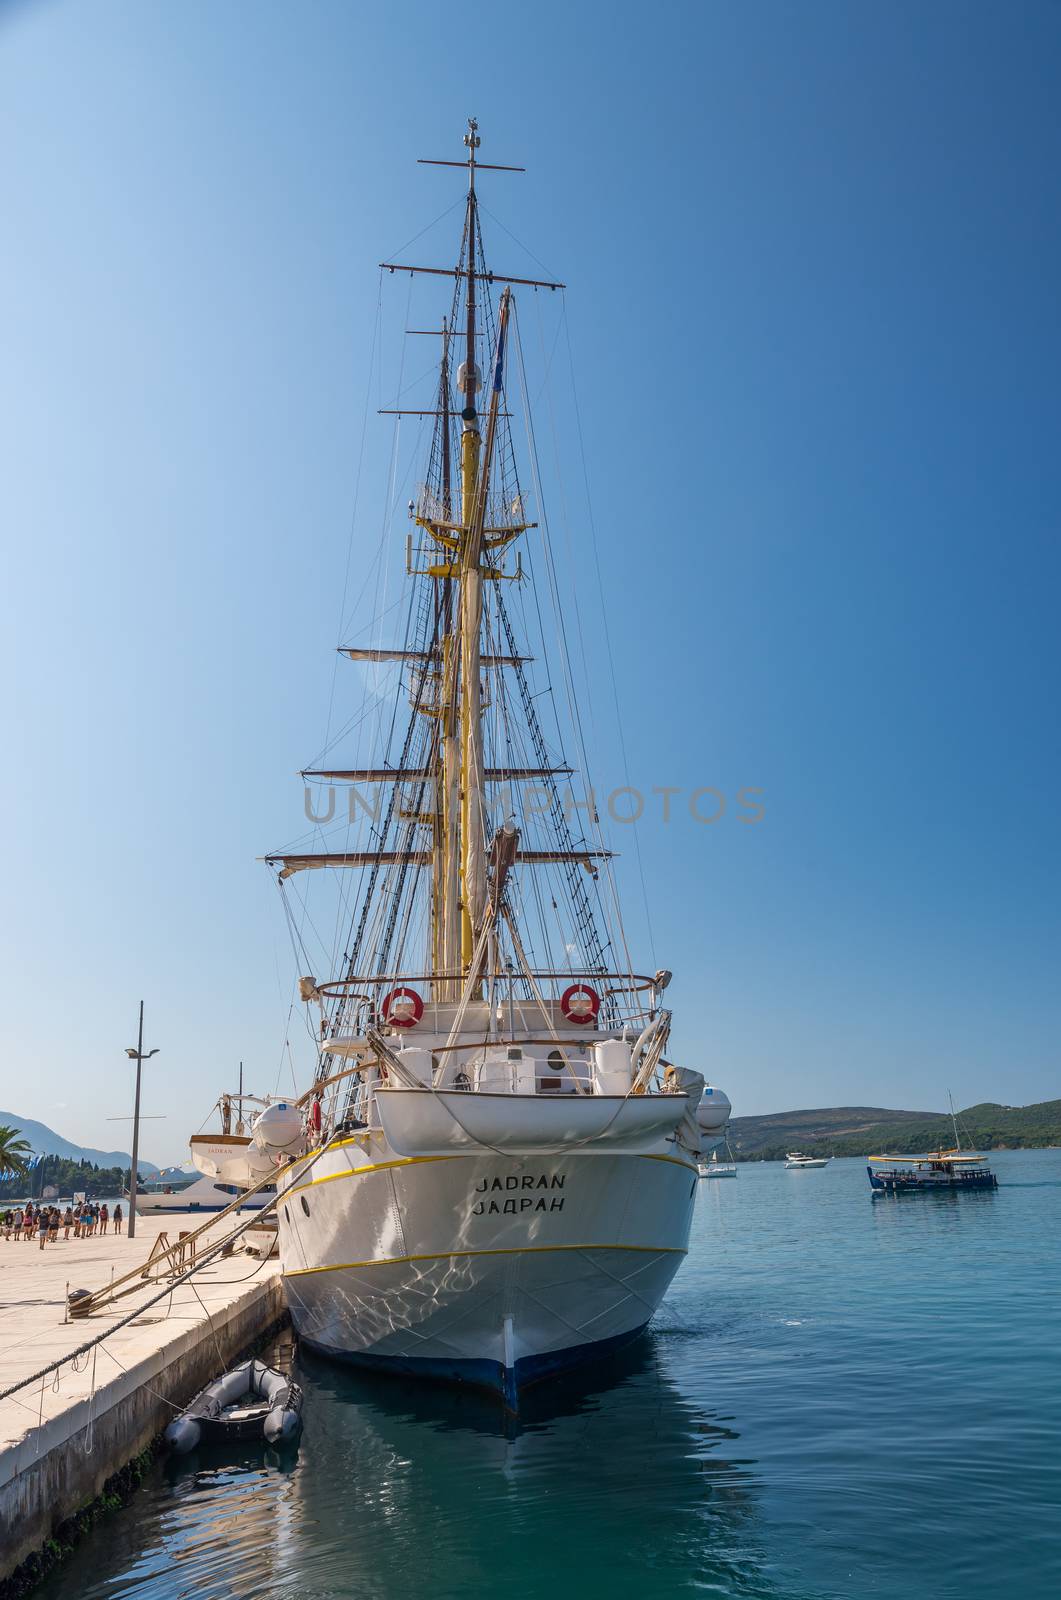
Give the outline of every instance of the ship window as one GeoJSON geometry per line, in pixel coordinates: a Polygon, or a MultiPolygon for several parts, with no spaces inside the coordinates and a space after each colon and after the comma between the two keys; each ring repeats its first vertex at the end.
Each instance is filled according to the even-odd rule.
{"type": "Polygon", "coordinates": [[[560,1050],[552,1050],[547,1059],[547,1068],[550,1075],[541,1075],[538,1080],[539,1093],[572,1093],[575,1089],[565,1057],[560,1050]]]}
{"type": "Polygon", "coordinates": [[[305,1215],[308,1217],[310,1216],[310,1207],[304,1194],[300,1198],[301,1206],[305,1215]]]}

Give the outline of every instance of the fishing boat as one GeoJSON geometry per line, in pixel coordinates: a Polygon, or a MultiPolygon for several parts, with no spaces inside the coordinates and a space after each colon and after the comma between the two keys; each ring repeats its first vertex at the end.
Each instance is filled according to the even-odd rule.
{"type": "Polygon", "coordinates": [[[954,1140],[953,1147],[910,1156],[871,1155],[867,1169],[873,1194],[994,1189],[998,1187],[997,1179],[983,1154],[962,1149],[958,1117],[955,1111],[952,1095],[948,1091],[949,1111],[954,1140]]]}
{"type": "Polygon", "coordinates": [[[427,466],[407,510],[405,618],[392,641],[342,642],[341,654],[374,673],[367,703],[385,746],[345,760],[336,747],[305,773],[314,832],[264,858],[275,873],[296,947],[302,949],[304,894],[341,883],[334,977],[299,977],[319,1058],[301,1101],[306,1141],[295,1155],[258,1122],[256,1138],[278,1158],[280,1260],[293,1324],[310,1349],[379,1370],[474,1383],[495,1390],[513,1408],[524,1385],[597,1358],[637,1336],[655,1312],[687,1251],[703,1129],[725,1120],[729,1100],[666,1056],[673,1016],[664,1002],[671,972],[638,973],[627,951],[612,864],[586,771],[568,633],[584,629],[580,649],[601,646],[600,629],[583,621],[554,560],[533,438],[518,309],[564,285],[492,271],[485,258],[477,186],[482,172],[521,171],[482,163],[477,123],[469,121],[463,160],[433,164],[466,169],[462,238],[452,265],[380,264],[384,283],[395,273],[453,286],[435,332],[422,319],[408,334],[437,341],[432,391],[417,412],[427,466]],[[530,484],[524,483],[511,418],[525,414],[530,484]],[[562,753],[563,720],[584,760],[577,774],[562,753]],[[379,688],[381,667],[397,673],[393,697],[379,688]],[[335,788],[349,786],[349,802],[335,818],[335,788]]]}
{"type": "Polygon", "coordinates": [[[920,1155],[889,1155],[871,1156],[867,1168],[871,1188],[876,1192],[900,1193],[950,1190],[993,1189],[998,1187],[997,1178],[987,1163],[987,1157],[982,1154],[940,1149],[920,1155]]]}
{"type": "Polygon", "coordinates": [[[831,1158],[825,1157],[811,1157],[797,1151],[786,1153],[785,1170],[800,1170],[822,1168],[826,1166],[831,1158]]]}

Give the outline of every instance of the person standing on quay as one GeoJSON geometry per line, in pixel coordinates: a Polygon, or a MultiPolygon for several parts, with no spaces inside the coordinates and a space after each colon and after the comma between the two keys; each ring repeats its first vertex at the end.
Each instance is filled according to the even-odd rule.
{"type": "Polygon", "coordinates": [[[113,1224],[114,1222],[114,1233],[120,1236],[122,1229],[122,1222],[123,1218],[121,1205],[117,1204],[114,1209],[113,1224]]]}
{"type": "Polygon", "coordinates": [[[106,1235],[108,1230],[109,1212],[108,1205],[104,1202],[100,1209],[100,1230],[102,1235],[106,1235]]]}
{"type": "Polygon", "coordinates": [[[39,1237],[39,1248],[43,1250],[47,1241],[48,1229],[48,1216],[42,1206],[38,1211],[37,1216],[37,1230],[39,1237]]]}
{"type": "Polygon", "coordinates": [[[72,1207],[68,1205],[64,1214],[63,1220],[64,1234],[64,1241],[69,1239],[70,1231],[74,1218],[72,1207]]]}

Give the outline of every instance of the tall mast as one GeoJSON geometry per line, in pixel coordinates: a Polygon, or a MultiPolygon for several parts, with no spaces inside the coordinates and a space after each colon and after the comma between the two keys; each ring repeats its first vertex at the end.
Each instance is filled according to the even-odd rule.
{"type": "MultiPolygon", "coordinates": [[[[459,970],[461,941],[459,895],[460,853],[460,750],[458,697],[459,643],[452,598],[451,580],[445,582],[444,630],[442,640],[440,723],[442,753],[438,828],[440,832],[438,857],[442,875],[435,877],[435,896],[438,909],[437,970],[453,974],[459,970]]],[[[445,453],[444,509],[451,514],[448,502],[450,488],[449,477],[448,436],[449,419],[447,414],[442,420],[447,431],[445,453]]],[[[448,413],[448,343],[446,339],[443,358],[447,389],[445,408],[448,413]]],[[[445,982],[438,992],[438,998],[449,998],[453,985],[445,982]]]]}
{"type": "MultiPolygon", "coordinates": [[[[456,280],[453,321],[444,321],[439,400],[440,448],[416,521],[447,554],[423,573],[437,581],[430,649],[397,654],[430,662],[438,673],[438,694],[432,705],[412,708],[436,719],[421,779],[431,783],[434,803],[429,814],[403,812],[395,786],[383,831],[389,829],[392,818],[432,823],[431,847],[414,864],[432,867],[429,950],[436,999],[458,998],[487,912],[488,858],[484,787],[501,775],[485,771],[481,674],[484,666],[519,665],[518,656],[481,656],[485,577],[519,577],[495,570],[492,555],[535,524],[495,515],[490,508],[491,465],[501,415],[501,364],[512,295],[507,287],[501,298],[496,356],[486,426],[481,434],[478,397],[484,382],[476,357],[483,334],[479,324],[479,280],[562,290],[561,283],[484,273],[476,191],[477,171],[521,172],[525,169],[478,162],[478,123],[469,118],[463,161],[430,161],[425,164],[466,167],[468,178],[464,234],[455,268],[380,262],[382,270],[453,276],[456,280]],[[459,458],[452,453],[452,344],[458,338],[465,345],[456,375],[461,424],[459,458]],[[465,316],[460,317],[462,278],[465,316]]],[[[363,897],[346,964],[351,975],[358,960],[385,850],[370,853],[373,871],[363,897]]],[[[353,854],[266,858],[283,862],[282,877],[310,866],[353,864],[353,854]]],[[[383,941],[389,946],[405,881],[403,872],[383,941]]]]}
{"type": "MultiPolygon", "coordinates": [[[[438,666],[438,722],[432,735],[432,755],[429,768],[434,774],[434,805],[432,809],[432,847],[430,851],[430,881],[433,885],[430,900],[430,970],[441,973],[446,970],[446,917],[456,918],[456,906],[450,907],[446,898],[446,745],[446,651],[454,651],[450,636],[453,626],[453,586],[449,577],[438,582],[435,604],[435,643],[440,651],[438,666]]],[[[453,515],[451,508],[450,429],[450,325],[442,317],[442,370],[438,376],[438,410],[442,419],[442,514],[448,521],[453,515]]],[[[458,752],[450,751],[454,761],[458,752]]]]}
{"type": "Polygon", "coordinates": [[[467,203],[467,291],[466,356],[458,381],[464,395],[461,461],[462,495],[460,655],[461,857],[461,969],[466,969],[472,958],[475,926],[485,903],[486,870],[484,833],[481,815],[483,772],[480,690],[480,632],[482,609],[482,579],[478,550],[473,548],[470,535],[476,509],[481,441],[476,403],[478,372],[476,361],[476,270],[477,206],[475,187],[475,153],[480,143],[476,119],[471,118],[463,141],[468,149],[469,185],[467,203]]]}

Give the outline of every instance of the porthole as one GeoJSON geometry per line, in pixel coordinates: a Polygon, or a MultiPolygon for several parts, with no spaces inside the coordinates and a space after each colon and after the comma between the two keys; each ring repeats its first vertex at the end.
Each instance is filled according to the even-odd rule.
{"type": "Polygon", "coordinates": [[[310,1208],[305,1195],[301,1195],[300,1198],[301,1207],[306,1217],[310,1217],[310,1208]]]}

